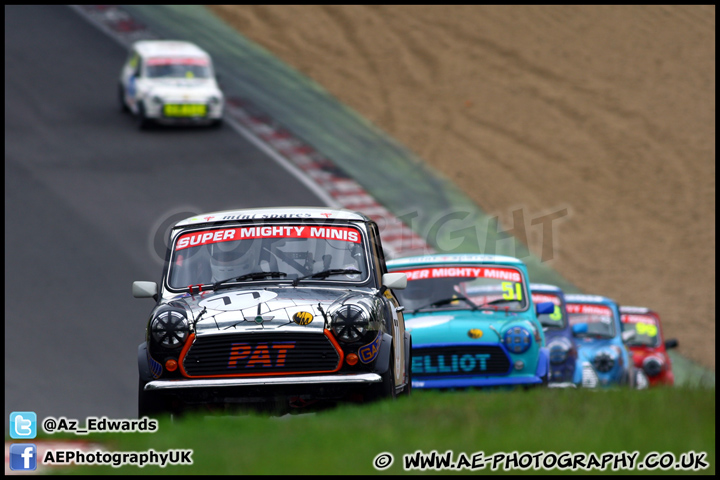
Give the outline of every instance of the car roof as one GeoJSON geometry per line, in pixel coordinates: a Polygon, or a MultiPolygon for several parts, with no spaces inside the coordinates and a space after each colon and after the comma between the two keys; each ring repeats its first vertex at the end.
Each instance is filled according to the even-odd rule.
{"type": "Polygon", "coordinates": [[[198,46],[192,43],[184,41],[166,40],[143,40],[135,43],[133,47],[142,57],[154,57],[158,56],[167,57],[199,57],[208,58],[209,54],[198,46]]]}
{"type": "Polygon", "coordinates": [[[552,292],[565,293],[558,286],[547,284],[533,283],[529,283],[529,287],[531,291],[537,291],[552,292]]]}
{"type": "Polygon", "coordinates": [[[513,257],[500,255],[478,254],[434,254],[399,258],[388,261],[387,266],[396,268],[408,266],[436,265],[441,264],[459,264],[468,263],[466,264],[480,263],[499,264],[519,266],[524,266],[524,264],[520,259],[513,257]]]}
{"type": "Polygon", "coordinates": [[[621,313],[626,314],[650,314],[655,312],[646,307],[630,306],[620,306],[619,309],[621,313]]]}
{"type": "Polygon", "coordinates": [[[616,304],[616,302],[610,298],[598,295],[580,294],[565,294],[566,303],[586,303],[609,304],[616,304]]]}
{"type": "Polygon", "coordinates": [[[368,217],[358,212],[320,207],[278,207],[274,208],[257,208],[219,211],[195,215],[178,222],[175,227],[180,227],[210,223],[237,221],[280,220],[318,220],[329,221],[333,220],[356,221],[371,221],[368,217]]]}

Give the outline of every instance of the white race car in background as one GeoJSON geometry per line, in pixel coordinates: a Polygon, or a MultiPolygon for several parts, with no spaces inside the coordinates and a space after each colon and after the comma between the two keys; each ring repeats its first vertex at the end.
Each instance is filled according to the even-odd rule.
{"type": "Polygon", "coordinates": [[[139,41],[133,44],[120,76],[119,89],[119,102],[123,111],[130,111],[137,117],[140,128],[144,128],[153,123],[172,124],[206,124],[219,125],[222,121],[224,102],[223,94],[217,84],[211,59],[209,54],[196,45],[185,41],[154,40],[152,41],[139,41]]]}

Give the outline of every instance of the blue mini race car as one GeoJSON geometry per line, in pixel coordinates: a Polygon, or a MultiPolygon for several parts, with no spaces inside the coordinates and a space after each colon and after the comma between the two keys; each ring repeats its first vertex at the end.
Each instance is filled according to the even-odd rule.
{"type": "Polygon", "coordinates": [[[538,311],[529,293],[527,268],[522,261],[508,256],[463,254],[459,255],[429,255],[392,260],[387,264],[389,271],[405,273],[408,280],[406,290],[397,293],[400,303],[405,309],[406,328],[412,332],[412,388],[458,388],[548,384],[549,358],[542,327],[537,318],[537,313],[553,313],[553,303],[538,304],[538,311]]]}
{"type": "Polygon", "coordinates": [[[553,302],[554,308],[552,313],[537,315],[544,331],[546,343],[549,351],[550,366],[549,387],[575,387],[580,385],[582,381],[582,369],[578,362],[578,349],[568,319],[564,293],[559,287],[552,285],[531,283],[530,288],[533,301],[537,304],[544,302],[553,302]]]}
{"type": "Polygon", "coordinates": [[[631,356],[628,351],[622,337],[623,330],[621,325],[619,308],[616,302],[603,296],[578,294],[567,294],[565,298],[569,321],[578,346],[579,361],[582,366],[582,387],[628,386],[632,388],[636,388],[636,374],[631,356]]]}

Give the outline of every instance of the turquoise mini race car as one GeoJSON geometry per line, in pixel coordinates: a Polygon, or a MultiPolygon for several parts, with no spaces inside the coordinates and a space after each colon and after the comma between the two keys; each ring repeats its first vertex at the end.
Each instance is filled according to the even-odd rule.
{"type": "Polygon", "coordinates": [[[521,260],[511,257],[495,255],[462,254],[458,255],[433,255],[403,258],[388,262],[388,271],[405,273],[408,280],[406,290],[396,292],[405,312],[406,328],[412,332],[412,388],[448,388],[547,385],[549,370],[549,352],[545,345],[543,329],[537,318],[537,313],[552,313],[555,307],[551,302],[535,305],[529,292],[527,268],[521,260]]]}

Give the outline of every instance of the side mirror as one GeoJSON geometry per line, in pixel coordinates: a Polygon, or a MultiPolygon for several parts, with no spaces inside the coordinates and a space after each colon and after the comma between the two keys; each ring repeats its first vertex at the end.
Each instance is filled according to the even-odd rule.
{"type": "Polygon", "coordinates": [[[407,286],[407,275],[404,273],[397,272],[399,273],[385,273],[382,278],[382,285],[387,288],[392,289],[405,289],[407,286]]]}
{"type": "Polygon", "coordinates": [[[587,323],[579,323],[572,326],[572,331],[573,335],[583,334],[587,333],[588,329],[588,327],[587,323]]]}
{"type": "Polygon", "coordinates": [[[665,341],[665,348],[668,349],[676,348],[678,345],[678,340],[676,339],[669,339],[665,341]]]}
{"type": "Polygon", "coordinates": [[[636,335],[636,334],[635,330],[626,330],[621,333],[621,337],[623,342],[627,342],[633,339],[636,335]]]}
{"type": "Polygon", "coordinates": [[[554,308],[555,306],[553,302],[541,302],[536,305],[536,311],[537,315],[547,314],[551,314],[554,312],[554,308]]]}
{"type": "Polygon", "coordinates": [[[135,298],[156,298],[158,293],[158,288],[157,283],[153,282],[143,281],[134,281],[132,287],[132,293],[135,298]]]}

